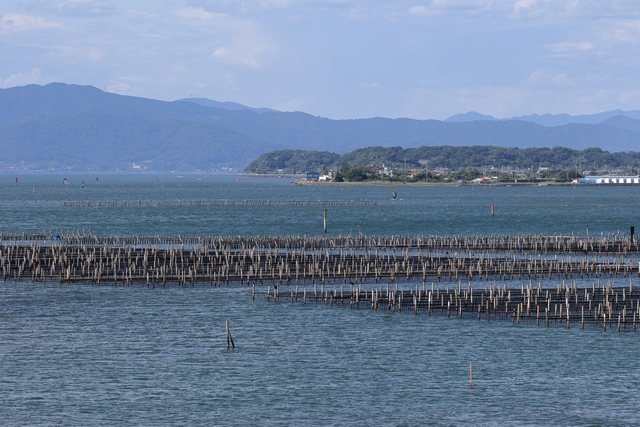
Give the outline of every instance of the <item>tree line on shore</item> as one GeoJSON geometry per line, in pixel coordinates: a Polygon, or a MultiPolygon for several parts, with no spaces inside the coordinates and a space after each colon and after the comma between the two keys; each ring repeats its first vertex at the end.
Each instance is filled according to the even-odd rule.
{"type": "Polygon", "coordinates": [[[323,173],[333,172],[335,181],[348,181],[352,182],[372,180],[413,181],[469,180],[488,175],[501,179],[540,179],[560,181],[569,181],[587,174],[593,175],[614,172],[636,175],[640,167],[640,152],[608,152],[596,147],[583,150],[575,150],[565,147],[543,148],[509,148],[493,146],[426,146],[417,148],[386,147],[369,147],[342,154],[326,151],[304,150],[276,150],[261,155],[246,167],[245,173],[269,174],[318,172],[323,173]]]}
{"type": "Polygon", "coordinates": [[[535,182],[544,181],[567,182],[577,178],[582,178],[585,174],[577,169],[573,168],[565,170],[553,169],[546,169],[534,171],[529,169],[508,171],[502,170],[469,168],[456,171],[437,170],[433,171],[414,169],[403,169],[403,164],[388,175],[366,166],[355,166],[343,165],[336,170],[333,177],[333,182],[355,182],[378,181],[403,182],[439,182],[470,181],[487,176],[491,181],[530,181],[535,182]]]}

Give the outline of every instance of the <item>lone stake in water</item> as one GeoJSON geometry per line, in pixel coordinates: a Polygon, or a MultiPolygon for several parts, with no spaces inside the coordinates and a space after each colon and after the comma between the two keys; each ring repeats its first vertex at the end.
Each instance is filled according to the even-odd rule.
{"type": "Polygon", "coordinates": [[[324,233],[327,233],[327,211],[325,208],[324,213],[324,233]]]}
{"type": "Polygon", "coordinates": [[[229,322],[230,321],[226,320],[226,327],[227,345],[227,349],[234,348],[235,348],[234,342],[229,329],[229,322]]]}

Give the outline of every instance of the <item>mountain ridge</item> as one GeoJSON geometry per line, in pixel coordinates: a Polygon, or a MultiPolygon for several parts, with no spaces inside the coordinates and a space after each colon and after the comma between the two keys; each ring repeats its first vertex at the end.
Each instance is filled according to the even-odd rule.
{"type": "Polygon", "coordinates": [[[182,100],[170,102],[108,93],[94,87],[53,83],[45,86],[31,85],[0,90],[0,162],[4,168],[18,168],[21,163],[40,170],[65,167],[74,170],[97,168],[104,170],[131,170],[132,164],[144,160],[147,170],[215,170],[224,167],[244,168],[250,161],[267,152],[279,149],[331,151],[342,153],[371,146],[415,148],[425,146],[473,146],[486,145],[523,148],[565,146],[572,149],[583,149],[596,146],[609,151],[640,151],[640,125],[631,118],[623,119],[609,117],[604,124],[568,124],[550,127],[523,120],[479,120],[460,122],[430,120],[375,118],[343,120],[333,120],[301,112],[255,111],[250,107],[207,100],[206,105],[182,100]],[[221,104],[234,109],[220,108],[221,104]]]}
{"type": "Polygon", "coordinates": [[[268,112],[280,112],[273,109],[263,107],[259,108],[249,107],[235,102],[227,101],[223,102],[212,100],[205,98],[182,98],[172,102],[189,102],[204,106],[219,108],[235,111],[238,110],[242,110],[246,109],[260,114],[268,112]]]}
{"type": "Polygon", "coordinates": [[[490,115],[485,115],[474,111],[470,111],[466,113],[453,115],[444,120],[446,122],[460,122],[483,121],[507,121],[514,120],[532,122],[547,127],[554,127],[569,124],[600,124],[611,118],[618,116],[627,117],[636,120],[640,120],[640,110],[625,111],[617,109],[593,114],[587,114],[572,116],[568,114],[535,114],[498,119],[490,115]]]}

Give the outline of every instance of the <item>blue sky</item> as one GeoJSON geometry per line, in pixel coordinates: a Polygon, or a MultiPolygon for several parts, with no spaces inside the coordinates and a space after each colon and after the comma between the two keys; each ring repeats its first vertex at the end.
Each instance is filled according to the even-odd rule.
{"type": "Polygon", "coordinates": [[[92,85],[115,93],[167,100],[196,96],[288,111],[303,111],[328,118],[400,117],[441,119],[472,110],[502,118],[535,113],[587,114],[619,108],[626,110],[640,109],[640,0],[468,0],[394,1],[372,0],[176,0],[171,2],[136,0],[2,0],[0,7],[0,87],[59,82],[92,85]]]}

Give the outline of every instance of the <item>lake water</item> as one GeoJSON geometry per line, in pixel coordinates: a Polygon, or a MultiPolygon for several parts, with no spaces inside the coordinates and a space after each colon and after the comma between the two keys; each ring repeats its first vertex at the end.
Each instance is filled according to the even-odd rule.
{"type": "MultiPolygon", "coordinates": [[[[296,303],[252,300],[248,287],[213,288],[208,286],[156,288],[0,282],[0,425],[590,425],[640,425],[640,333],[607,331],[591,326],[570,329],[497,321],[462,319],[296,303]],[[229,320],[237,349],[226,351],[225,320],[229,320]],[[469,362],[473,362],[473,388],[469,388],[469,362]]],[[[61,185],[62,176],[20,175],[16,185],[13,176],[0,175],[0,232],[91,229],[94,234],[196,235],[259,234],[322,234],[323,206],[197,207],[63,207],[64,200],[258,200],[376,199],[376,206],[328,206],[329,234],[477,234],[494,233],[595,234],[629,230],[630,225],[639,225],[640,187],[396,187],[399,200],[391,201],[391,187],[296,187],[287,180],[252,180],[221,176],[161,176],[101,175],[96,186],[94,176],[67,176],[69,184],[61,185]],[[495,204],[496,216],[490,217],[490,205],[495,204]]],[[[519,288],[522,282],[512,281],[506,286],[519,288]]]]}

